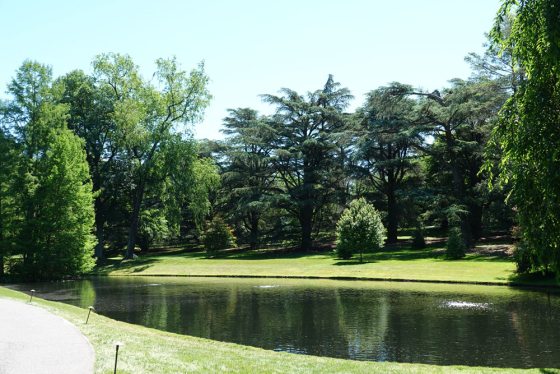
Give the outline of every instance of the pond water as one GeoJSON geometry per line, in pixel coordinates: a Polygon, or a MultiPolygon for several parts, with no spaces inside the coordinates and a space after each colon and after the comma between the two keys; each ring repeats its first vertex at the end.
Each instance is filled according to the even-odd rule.
{"type": "Polygon", "coordinates": [[[310,280],[141,277],[100,277],[87,280],[12,286],[20,290],[36,289],[38,296],[83,307],[93,305],[98,313],[115,319],[178,333],[281,351],[362,360],[408,362],[433,364],[508,367],[560,367],[560,294],[556,292],[513,289],[505,287],[378,282],[310,280]]]}

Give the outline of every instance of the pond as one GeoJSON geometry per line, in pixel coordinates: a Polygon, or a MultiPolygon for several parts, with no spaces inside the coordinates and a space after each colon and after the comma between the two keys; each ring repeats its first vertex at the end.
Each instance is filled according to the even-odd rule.
{"type": "Polygon", "coordinates": [[[560,294],[556,292],[515,289],[505,287],[437,284],[319,280],[140,277],[100,277],[87,280],[12,286],[20,290],[36,289],[38,296],[83,307],[93,305],[98,313],[115,319],[177,333],[295,353],[364,360],[436,364],[527,368],[532,367],[560,367],[560,294]]]}

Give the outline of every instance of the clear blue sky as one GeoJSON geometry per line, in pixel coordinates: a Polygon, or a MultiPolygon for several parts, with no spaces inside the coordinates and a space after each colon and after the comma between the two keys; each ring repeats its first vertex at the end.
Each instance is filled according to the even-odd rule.
{"type": "Polygon", "coordinates": [[[117,52],[130,54],[146,77],[152,76],[155,58],[176,56],[184,68],[190,69],[203,59],[211,80],[210,89],[214,98],[206,113],[205,120],[194,129],[197,138],[220,138],[219,129],[227,108],[252,107],[269,114],[272,108],[260,101],[259,94],[276,93],[282,87],[289,87],[302,93],[321,88],[330,73],[355,95],[352,108],[361,105],[364,93],[395,80],[432,90],[446,85],[448,80],[455,77],[466,78],[471,74],[463,56],[472,51],[480,52],[499,5],[499,0],[266,0],[148,1],[133,0],[61,1],[0,0],[0,97],[5,97],[6,86],[24,59],[32,59],[52,65],[55,77],[77,68],[90,72],[92,57],[103,52],[117,52]]]}

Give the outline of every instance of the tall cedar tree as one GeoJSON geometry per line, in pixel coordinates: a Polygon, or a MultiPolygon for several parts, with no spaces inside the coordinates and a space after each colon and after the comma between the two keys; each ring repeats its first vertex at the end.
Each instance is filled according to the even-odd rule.
{"type": "Polygon", "coordinates": [[[263,214],[268,210],[271,204],[271,196],[273,192],[275,179],[271,161],[275,133],[267,118],[259,116],[257,111],[248,108],[228,109],[229,116],[224,119],[225,130],[222,131],[227,135],[223,152],[227,160],[222,176],[223,185],[229,210],[233,213],[234,221],[241,221],[244,227],[249,233],[249,242],[251,249],[256,249],[260,241],[263,214]]]}
{"type": "Polygon", "coordinates": [[[458,214],[459,223],[465,244],[471,246],[481,231],[483,207],[477,192],[482,177],[479,172],[483,161],[483,154],[490,128],[505,98],[496,81],[483,80],[479,81],[466,81],[453,79],[450,87],[441,91],[425,92],[414,91],[411,87],[395,83],[387,91],[389,95],[419,96],[419,108],[415,122],[422,134],[435,138],[432,144],[420,148],[439,166],[439,171],[446,181],[444,185],[447,191],[440,191],[449,197],[449,212],[458,214]]]}
{"type": "Polygon", "coordinates": [[[338,184],[332,177],[339,165],[336,158],[338,148],[335,140],[338,134],[345,130],[346,119],[343,112],[352,97],[348,89],[342,88],[330,75],[323,89],[308,93],[305,97],[292,90],[285,88],[281,90],[282,96],[264,95],[264,100],[276,106],[277,110],[273,118],[273,125],[277,135],[273,160],[275,170],[283,185],[284,193],[280,204],[298,220],[301,231],[301,250],[308,250],[312,248],[312,233],[320,210],[335,199],[338,184]]]}
{"type": "Polygon", "coordinates": [[[415,102],[407,97],[386,95],[387,88],[382,88],[369,93],[365,105],[359,109],[357,114],[359,126],[358,132],[359,140],[356,155],[358,172],[365,176],[374,188],[385,196],[387,205],[387,243],[396,243],[399,223],[399,194],[406,185],[408,175],[415,167],[415,163],[417,147],[423,141],[413,121],[415,102]]]}

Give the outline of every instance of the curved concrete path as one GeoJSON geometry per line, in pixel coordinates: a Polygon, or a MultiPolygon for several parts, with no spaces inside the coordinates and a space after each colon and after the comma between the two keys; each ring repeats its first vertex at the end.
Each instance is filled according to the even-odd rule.
{"type": "Polygon", "coordinates": [[[0,299],[0,374],[16,374],[25,373],[32,374],[47,373],[51,374],[82,373],[93,373],[94,353],[92,346],[76,327],[64,319],[54,315],[41,308],[21,302],[5,299],[0,299]]]}

